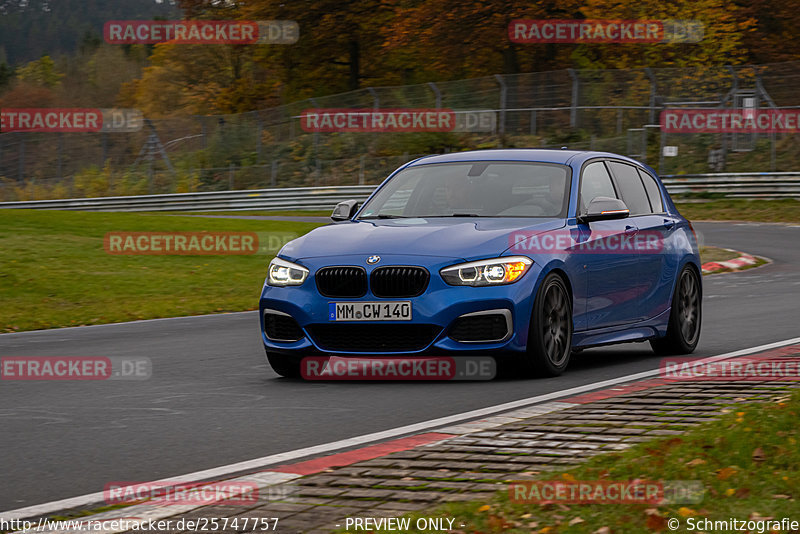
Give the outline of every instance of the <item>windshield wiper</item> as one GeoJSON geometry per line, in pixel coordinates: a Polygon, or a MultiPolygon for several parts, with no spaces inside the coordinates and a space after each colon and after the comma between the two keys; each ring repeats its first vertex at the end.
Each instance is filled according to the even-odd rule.
{"type": "Polygon", "coordinates": [[[359,220],[380,219],[394,219],[411,218],[406,216],[400,215],[383,214],[379,214],[375,216],[368,216],[360,217],[359,220]]]}
{"type": "Polygon", "coordinates": [[[438,214],[422,215],[416,216],[419,218],[431,218],[454,217],[489,217],[489,216],[472,213],[455,213],[451,214],[438,214]]]}

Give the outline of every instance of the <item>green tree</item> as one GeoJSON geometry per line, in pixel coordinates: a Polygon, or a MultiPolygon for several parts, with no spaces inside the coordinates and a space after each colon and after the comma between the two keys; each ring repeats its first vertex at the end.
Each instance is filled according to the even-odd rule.
{"type": "Polygon", "coordinates": [[[53,88],[59,85],[61,80],[65,75],[56,71],[55,63],[49,56],[45,55],[40,59],[29,63],[17,69],[17,77],[26,82],[49,88],[53,88]]]}
{"type": "Polygon", "coordinates": [[[1,90],[8,86],[14,74],[14,70],[5,62],[1,62],[0,65],[0,90],[1,90]]]}

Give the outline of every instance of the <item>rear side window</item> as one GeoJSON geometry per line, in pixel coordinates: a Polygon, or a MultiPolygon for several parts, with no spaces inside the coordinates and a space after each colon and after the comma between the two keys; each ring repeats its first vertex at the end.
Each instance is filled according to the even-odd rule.
{"type": "Polygon", "coordinates": [[[619,186],[623,200],[629,209],[632,216],[652,213],[649,200],[640,176],[636,168],[630,165],[616,162],[608,162],[619,186]]]}
{"type": "Polygon", "coordinates": [[[660,190],[654,178],[648,173],[640,169],[638,169],[640,175],[645,187],[653,213],[660,213],[664,212],[660,190]]]}
{"type": "Polygon", "coordinates": [[[581,180],[580,197],[580,213],[586,213],[589,203],[595,198],[599,196],[614,198],[619,198],[615,192],[613,184],[609,174],[603,162],[597,162],[591,163],[584,168],[581,180]]]}

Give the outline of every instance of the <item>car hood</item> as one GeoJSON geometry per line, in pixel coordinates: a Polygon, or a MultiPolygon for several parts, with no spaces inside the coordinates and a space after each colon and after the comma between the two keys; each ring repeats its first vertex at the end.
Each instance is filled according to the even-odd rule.
{"type": "Polygon", "coordinates": [[[523,232],[526,237],[565,226],[565,219],[497,218],[468,219],[458,218],[416,218],[361,221],[348,221],[317,228],[305,235],[286,244],[279,254],[290,261],[306,258],[355,254],[394,254],[459,258],[467,261],[501,254],[514,243],[516,233],[523,232]]]}

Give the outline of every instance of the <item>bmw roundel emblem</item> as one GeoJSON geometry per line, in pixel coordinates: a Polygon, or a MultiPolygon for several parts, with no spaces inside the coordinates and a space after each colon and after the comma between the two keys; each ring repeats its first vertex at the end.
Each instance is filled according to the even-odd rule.
{"type": "Polygon", "coordinates": [[[366,261],[370,265],[378,263],[381,259],[380,256],[376,255],[371,255],[373,256],[368,257],[366,261]]]}

